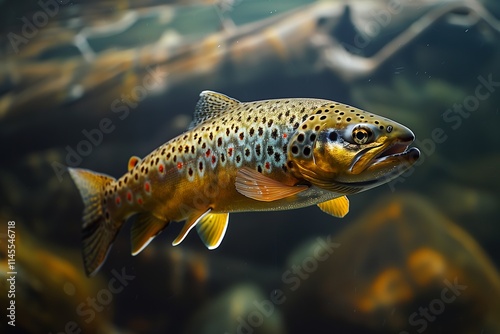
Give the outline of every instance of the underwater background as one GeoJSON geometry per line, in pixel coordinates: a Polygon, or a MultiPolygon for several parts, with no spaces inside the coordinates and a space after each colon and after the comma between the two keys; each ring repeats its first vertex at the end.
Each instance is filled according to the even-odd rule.
{"type": "Polygon", "coordinates": [[[500,2],[493,0],[377,0],[327,1],[281,0],[103,0],[75,1],[63,0],[17,1],[4,0],[0,2],[0,298],[2,305],[1,333],[500,333],[500,223],[500,2]],[[200,91],[216,90],[242,101],[289,97],[312,97],[344,102],[400,122],[412,129],[422,155],[418,163],[401,177],[377,188],[350,197],[350,213],[343,219],[332,218],[314,207],[290,211],[233,214],[223,244],[209,252],[194,232],[180,245],[170,246],[183,224],[172,224],[138,256],[130,256],[130,221],[119,234],[104,266],[95,277],[86,278],[80,253],[82,201],[65,167],[87,168],[118,177],[125,173],[130,155],[144,156],[188,128],[200,91]],[[7,251],[15,229],[15,298],[12,293],[12,254],[7,251]],[[10,324],[8,305],[15,299],[15,327],[10,324]]]}

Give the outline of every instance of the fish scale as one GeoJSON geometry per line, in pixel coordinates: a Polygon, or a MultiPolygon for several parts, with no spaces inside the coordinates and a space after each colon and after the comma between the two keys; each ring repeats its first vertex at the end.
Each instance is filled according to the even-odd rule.
{"type": "Polygon", "coordinates": [[[219,93],[204,91],[200,95],[191,125],[187,131],[159,147],[143,159],[132,157],[129,161],[128,172],[118,179],[82,169],[70,169],[70,173],[81,193],[85,205],[83,234],[84,264],[88,275],[95,273],[103,262],[120,227],[131,215],[139,215],[132,227],[132,254],[137,254],[172,221],[187,221],[172,245],[178,245],[194,226],[209,249],[219,247],[227,228],[229,212],[286,210],[317,204],[323,211],[340,218],[348,212],[348,201],[345,195],[362,191],[387,182],[407,170],[418,159],[418,150],[406,148],[414,139],[413,133],[404,126],[385,118],[350,106],[327,100],[294,98],[270,100],[244,103],[219,93]]]}

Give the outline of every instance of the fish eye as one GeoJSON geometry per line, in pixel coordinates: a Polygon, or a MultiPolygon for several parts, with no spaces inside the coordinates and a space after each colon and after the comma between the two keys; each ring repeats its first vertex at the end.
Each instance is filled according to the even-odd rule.
{"type": "Polygon", "coordinates": [[[359,128],[354,128],[352,133],[352,137],[355,143],[361,145],[366,143],[371,136],[372,135],[371,131],[367,128],[361,127],[357,127],[359,128]]]}

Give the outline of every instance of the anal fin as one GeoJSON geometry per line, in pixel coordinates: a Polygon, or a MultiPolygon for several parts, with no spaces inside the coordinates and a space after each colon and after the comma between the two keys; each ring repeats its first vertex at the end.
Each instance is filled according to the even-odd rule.
{"type": "Polygon", "coordinates": [[[229,217],[228,213],[211,213],[206,215],[200,220],[196,226],[198,234],[208,249],[212,250],[217,248],[219,246],[223,239],[227,229],[229,217]]]}
{"type": "Polygon", "coordinates": [[[208,209],[208,210],[200,214],[199,212],[190,216],[186,221],[181,231],[174,241],[172,243],[173,247],[181,243],[185,238],[191,229],[197,225],[206,215],[210,213],[211,209],[208,209]]]}
{"type": "Polygon", "coordinates": [[[236,190],[243,195],[255,200],[269,202],[278,200],[295,195],[309,188],[305,185],[290,186],[261,174],[257,171],[247,167],[243,167],[238,171],[235,182],[236,190]]]}
{"type": "Polygon", "coordinates": [[[341,218],[345,216],[349,211],[349,201],[347,197],[346,196],[342,196],[322,203],[319,203],[318,206],[321,210],[333,216],[341,218]]]}
{"type": "Polygon", "coordinates": [[[154,216],[150,213],[141,213],[137,218],[132,227],[131,232],[131,243],[132,255],[137,255],[166,227],[168,226],[169,222],[160,219],[154,216]]]}

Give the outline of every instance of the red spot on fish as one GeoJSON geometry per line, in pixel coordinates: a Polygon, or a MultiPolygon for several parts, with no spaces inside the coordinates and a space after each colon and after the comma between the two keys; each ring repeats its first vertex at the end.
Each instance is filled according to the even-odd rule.
{"type": "Polygon", "coordinates": [[[265,168],[268,169],[270,169],[270,163],[268,162],[265,163],[265,168]]]}
{"type": "Polygon", "coordinates": [[[228,151],[228,156],[232,156],[233,150],[233,148],[229,148],[228,151]]]}
{"type": "Polygon", "coordinates": [[[143,204],[143,199],[139,197],[137,200],[137,203],[141,205],[143,204]]]}
{"type": "Polygon", "coordinates": [[[216,159],[216,157],[214,156],[213,155],[211,160],[213,165],[214,163],[215,165],[216,159]]]}
{"type": "Polygon", "coordinates": [[[127,199],[130,203],[132,200],[132,195],[131,191],[128,191],[127,194],[127,199]]]}
{"type": "Polygon", "coordinates": [[[162,173],[164,172],[164,167],[161,163],[158,168],[159,172],[162,173]]]}
{"type": "Polygon", "coordinates": [[[206,157],[209,157],[211,153],[211,151],[209,148],[206,152],[206,157]]]}
{"type": "Polygon", "coordinates": [[[287,133],[283,133],[283,138],[287,138],[287,133]]]}
{"type": "Polygon", "coordinates": [[[144,185],[144,187],[145,191],[149,193],[151,189],[149,181],[148,183],[147,181],[144,185]]]}
{"type": "Polygon", "coordinates": [[[121,203],[121,198],[120,197],[116,197],[115,201],[116,205],[120,205],[121,203]]]}
{"type": "Polygon", "coordinates": [[[180,170],[181,168],[182,170],[183,164],[182,162],[178,162],[177,164],[177,168],[180,170]]]}

